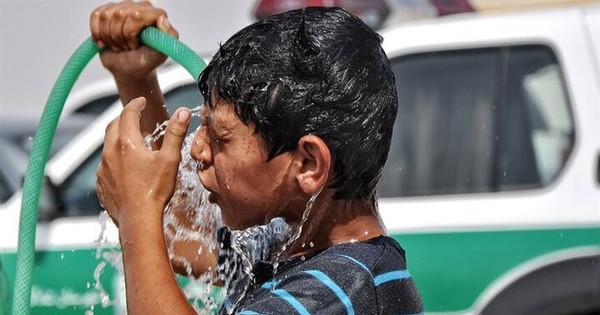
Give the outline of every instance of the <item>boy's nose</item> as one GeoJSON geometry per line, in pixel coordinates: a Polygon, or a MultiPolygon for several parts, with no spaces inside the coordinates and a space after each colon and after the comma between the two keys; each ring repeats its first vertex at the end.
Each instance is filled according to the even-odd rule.
{"type": "Polygon", "coordinates": [[[190,151],[191,157],[203,165],[202,166],[201,169],[205,169],[212,165],[213,162],[211,149],[209,141],[210,141],[210,137],[208,137],[208,131],[206,126],[201,126],[196,135],[190,151]]]}

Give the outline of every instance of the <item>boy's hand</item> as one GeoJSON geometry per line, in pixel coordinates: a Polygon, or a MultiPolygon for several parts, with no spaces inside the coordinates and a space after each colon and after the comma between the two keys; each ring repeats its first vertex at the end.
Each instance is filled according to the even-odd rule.
{"type": "Polygon", "coordinates": [[[146,46],[140,45],[138,35],[145,26],[155,26],[164,32],[178,38],[178,32],[169,22],[165,11],[159,8],[155,8],[151,3],[146,1],[137,3],[128,1],[123,3],[113,4],[107,4],[98,8],[92,12],[90,19],[91,36],[100,48],[106,48],[100,55],[102,63],[113,75],[116,80],[137,80],[145,78],[166,60],[166,56],[146,46]]]}
{"type": "Polygon", "coordinates": [[[163,210],[173,193],[175,185],[178,167],[181,156],[180,150],[185,137],[191,114],[188,109],[179,109],[171,118],[167,126],[166,132],[161,150],[152,151],[146,147],[140,129],[139,119],[146,102],[144,98],[138,98],[131,101],[124,109],[120,117],[111,122],[107,128],[102,156],[102,161],[97,170],[97,191],[99,199],[117,225],[121,226],[121,233],[132,233],[132,229],[139,230],[138,228],[146,224],[151,224],[162,229],[162,222],[163,210]]]}

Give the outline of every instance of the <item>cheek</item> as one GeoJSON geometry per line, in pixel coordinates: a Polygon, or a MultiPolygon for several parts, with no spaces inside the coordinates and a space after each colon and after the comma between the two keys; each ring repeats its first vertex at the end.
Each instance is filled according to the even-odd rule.
{"type": "Polygon", "coordinates": [[[256,212],[265,209],[271,203],[272,193],[271,181],[269,180],[270,174],[262,173],[260,168],[254,165],[239,161],[230,165],[225,165],[218,163],[218,159],[215,160],[216,179],[220,189],[220,193],[229,205],[235,209],[245,209],[251,212],[256,212]]]}

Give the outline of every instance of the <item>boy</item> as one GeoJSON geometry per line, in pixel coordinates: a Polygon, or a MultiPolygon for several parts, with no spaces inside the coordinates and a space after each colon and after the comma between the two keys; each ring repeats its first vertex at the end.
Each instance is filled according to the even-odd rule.
{"type": "MultiPolygon", "coordinates": [[[[422,312],[422,305],[406,267],[403,249],[387,235],[377,210],[376,186],[388,153],[397,106],[395,83],[389,62],[380,45],[381,38],[354,16],[339,8],[305,8],[276,15],[246,27],[223,44],[199,79],[200,90],[206,101],[202,114],[202,124],[190,153],[198,163],[198,177],[210,193],[210,201],[219,205],[224,223],[229,229],[242,230],[269,223],[273,218],[281,218],[296,230],[302,225],[300,236],[286,250],[284,258],[274,264],[260,260],[253,265],[251,281],[233,289],[221,309],[221,313],[256,314],[311,313],[328,314],[411,314],[422,312]]],[[[102,162],[98,169],[98,193],[103,204],[118,225],[123,252],[128,310],[130,314],[166,313],[173,314],[193,313],[173,276],[165,242],[162,220],[163,210],[173,193],[181,147],[190,118],[188,109],[179,109],[170,119],[163,142],[154,152],[143,146],[143,136],[151,132],[156,124],[167,118],[154,70],[166,58],[148,47],[140,46],[136,36],[144,26],[153,25],[174,36],[178,33],[168,21],[165,12],[147,2],[103,5],[91,14],[91,34],[100,47],[107,48],[101,56],[103,64],[114,75],[125,108],[120,116],[107,127],[102,162]]],[[[211,265],[198,263],[193,269],[204,271],[211,265]]]]}

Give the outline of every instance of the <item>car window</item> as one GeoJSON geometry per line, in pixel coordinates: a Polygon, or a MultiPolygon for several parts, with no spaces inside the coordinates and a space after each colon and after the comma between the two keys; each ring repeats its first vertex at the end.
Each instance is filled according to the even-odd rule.
{"type": "Polygon", "coordinates": [[[11,197],[13,192],[12,191],[9,186],[7,180],[4,176],[3,172],[0,169],[0,204],[4,203],[5,202],[11,197]]]}
{"type": "MultiPolygon", "coordinates": [[[[196,84],[188,84],[174,89],[165,94],[165,99],[167,110],[170,114],[174,113],[177,108],[182,107],[194,108],[199,106],[203,104],[204,100],[196,84]]],[[[190,126],[188,129],[188,133],[194,131],[198,127],[200,123],[199,119],[192,119],[190,126]]]]}
{"type": "Polygon", "coordinates": [[[79,107],[74,113],[79,114],[92,114],[95,116],[97,116],[104,112],[111,105],[119,99],[119,95],[115,94],[114,95],[110,95],[98,98],[91,101],[79,107]]]}
{"type": "Polygon", "coordinates": [[[574,139],[573,122],[559,64],[551,48],[539,45],[517,46],[415,54],[392,59],[392,67],[395,74],[399,100],[398,112],[391,149],[378,189],[379,197],[390,197],[487,192],[533,188],[548,185],[557,177],[571,151],[574,139]]]}
{"type": "Polygon", "coordinates": [[[100,162],[102,147],[100,147],[83,163],[75,170],[63,184],[59,186],[57,192],[58,200],[59,216],[84,216],[97,215],[102,209],[100,205],[95,191],[96,181],[96,170],[100,162]]]}

